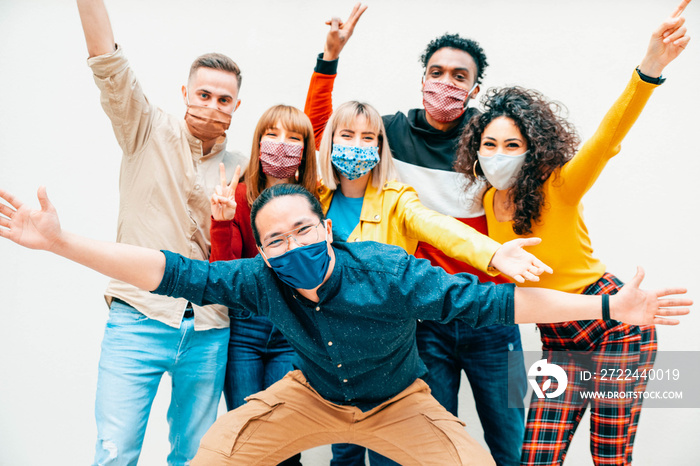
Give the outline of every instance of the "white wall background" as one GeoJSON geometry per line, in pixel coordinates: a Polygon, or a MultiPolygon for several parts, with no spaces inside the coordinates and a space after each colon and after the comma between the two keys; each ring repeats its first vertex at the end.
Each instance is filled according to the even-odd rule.
{"type": "MultiPolygon", "coordinates": [[[[566,104],[583,140],[590,136],[642,57],[651,31],[676,7],[676,0],[556,0],[428,1],[375,0],[363,18],[341,59],[335,102],[356,99],[369,101],[385,114],[420,106],[420,53],[428,41],[446,31],[479,39],[490,60],[484,87],[516,84],[534,88],[566,104]]],[[[0,186],[36,205],[35,189],[45,183],[66,229],[109,241],[116,236],[117,182],[120,153],[85,61],[87,55],[75,2],[67,0],[0,0],[0,186]]],[[[107,311],[101,295],[108,279],[62,259],[0,241],[0,465],[70,465],[91,463],[95,438],[93,407],[100,342],[107,311]]],[[[185,114],[180,94],[191,60],[203,52],[220,51],[236,59],[243,71],[242,103],[229,132],[231,146],[248,152],[252,131],[261,112],[277,102],[303,107],[308,80],[325,37],[324,21],[334,14],[347,17],[353,1],[275,0],[252,2],[213,0],[108,1],[116,39],[125,49],[150,99],[171,113],[185,114]]],[[[685,285],[697,299],[700,279],[696,243],[700,197],[697,107],[700,103],[700,6],[695,2],[685,11],[691,35],[698,36],[679,59],[665,70],[668,81],[657,91],[616,157],[586,198],[586,217],[597,255],[606,261],[608,269],[628,281],[638,263],[647,268],[646,288],[685,285]]],[[[700,409],[648,409],[643,413],[635,448],[635,465],[699,464],[695,447],[700,423],[700,409]]],[[[163,464],[168,449],[165,416],[170,391],[164,383],[154,406],[141,464],[163,464]]],[[[659,329],[661,350],[700,350],[698,310],[679,327],[659,329]]],[[[566,460],[568,465],[590,465],[586,419],[566,460]]],[[[463,394],[462,414],[472,435],[482,435],[467,392],[463,394]]],[[[522,328],[526,350],[539,349],[539,338],[531,325],[522,328]]],[[[306,455],[306,464],[327,464],[327,448],[306,455]]]]}

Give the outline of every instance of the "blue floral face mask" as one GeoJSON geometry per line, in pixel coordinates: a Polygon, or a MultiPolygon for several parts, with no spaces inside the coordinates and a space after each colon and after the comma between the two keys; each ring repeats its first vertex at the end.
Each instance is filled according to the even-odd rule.
{"type": "Polygon", "coordinates": [[[378,147],[374,146],[349,146],[337,144],[332,144],[331,161],[338,171],[349,180],[354,180],[368,173],[379,163],[380,159],[378,147]]]}

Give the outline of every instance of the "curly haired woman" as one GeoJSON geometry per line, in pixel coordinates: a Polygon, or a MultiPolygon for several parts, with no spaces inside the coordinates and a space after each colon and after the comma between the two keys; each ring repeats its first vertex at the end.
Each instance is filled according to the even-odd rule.
{"type": "MultiPolygon", "coordinates": [[[[684,0],[672,17],[665,21],[653,34],[646,54],[624,91],[607,114],[593,137],[576,153],[579,140],[572,125],[559,116],[559,105],[547,100],[538,92],[516,87],[490,91],[484,101],[484,113],[471,119],[461,139],[456,169],[465,174],[470,185],[483,175],[492,187],[484,194],[483,202],[487,218],[489,235],[499,242],[530,236],[542,237],[542,242],[531,251],[555,270],[552,276],[542,276],[538,286],[569,292],[607,295],[616,293],[624,284],[605,270],[605,265],[593,255],[587,229],[583,221],[581,199],[592,186],[610,158],[619,152],[621,142],[641,112],[654,89],[662,82],[661,70],[680,54],[689,41],[681,14],[689,0],[684,0]]],[[[544,352],[551,357],[558,351],[582,351],[591,353],[590,369],[599,371],[604,368],[648,369],[652,367],[657,347],[654,326],[632,326],[609,319],[539,325],[544,352]]],[[[557,398],[533,398],[529,410],[521,461],[523,465],[562,464],[571,439],[589,403],[579,395],[583,390],[644,391],[646,379],[631,380],[621,384],[597,380],[586,383],[575,378],[582,362],[564,362],[570,380],[566,391],[557,398]]],[[[595,464],[629,464],[641,406],[641,397],[623,400],[591,400],[591,451],[595,464]]]]}

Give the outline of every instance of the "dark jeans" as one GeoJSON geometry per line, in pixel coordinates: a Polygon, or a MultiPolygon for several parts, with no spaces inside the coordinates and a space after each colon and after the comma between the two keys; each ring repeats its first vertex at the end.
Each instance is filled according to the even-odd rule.
{"type": "MultiPolygon", "coordinates": [[[[228,410],[230,411],[244,404],[246,397],[263,390],[284,377],[288,372],[293,370],[292,361],[295,354],[293,349],[284,337],[266,317],[252,316],[245,315],[231,315],[231,323],[227,367],[224,386],[224,394],[228,410]]],[[[298,454],[279,464],[286,465],[300,465],[301,454],[298,454]]]]}
{"type": "Polygon", "coordinates": [[[371,466],[389,466],[400,465],[392,460],[364,447],[352,444],[333,444],[332,447],[333,458],[331,459],[330,466],[365,466],[365,454],[367,451],[371,466]]]}
{"type": "Polygon", "coordinates": [[[432,395],[449,411],[457,417],[461,369],[465,372],[472,388],[476,407],[484,432],[485,440],[497,465],[519,465],[524,433],[524,408],[508,408],[509,382],[517,388],[511,391],[514,405],[518,396],[523,399],[527,389],[527,381],[518,326],[491,326],[475,329],[460,321],[455,321],[447,324],[432,322],[418,322],[417,341],[420,356],[430,371],[423,378],[431,389],[432,395]],[[510,364],[508,356],[511,351],[520,351],[521,358],[511,358],[510,364]]]}

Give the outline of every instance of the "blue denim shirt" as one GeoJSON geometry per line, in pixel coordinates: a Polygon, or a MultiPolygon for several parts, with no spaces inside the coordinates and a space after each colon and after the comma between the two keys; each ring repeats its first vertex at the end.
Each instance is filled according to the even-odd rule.
{"type": "Polygon", "coordinates": [[[396,395],[427,371],[418,355],[415,338],[417,319],[445,322],[458,318],[475,327],[514,323],[514,284],[481,283],[472,275],[464,273],[452,275],[422,259],[409,255],[401,248],[369,241],[353,243],[333,243],[336,259],[331,277],[318,289],[319,303],[311,302],[280,281],[259,255],[254,258],[223,262],[194,261],[165,250],[166,266],[162,281],[155,293],[185,298],[196,304],[216,303],[266,316],[277,326],[297,352],[296,366],[302,371],[312,387],[331,402],[356,406],[366,411],[396,395]]]}

